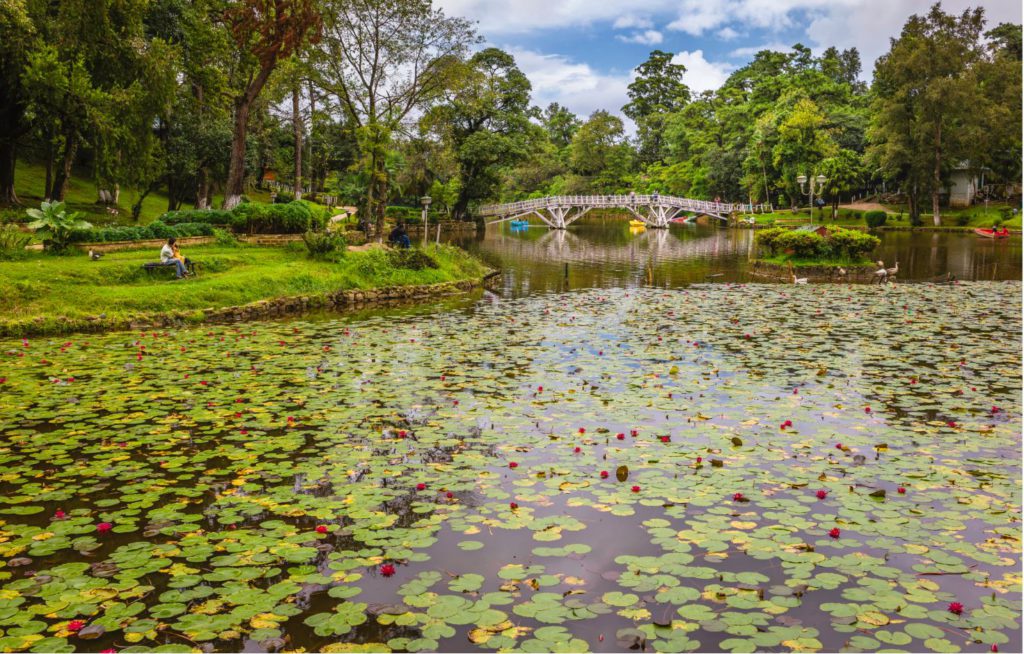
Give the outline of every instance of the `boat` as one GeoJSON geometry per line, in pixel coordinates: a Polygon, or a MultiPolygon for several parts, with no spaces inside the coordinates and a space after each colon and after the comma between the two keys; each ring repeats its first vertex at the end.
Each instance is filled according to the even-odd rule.
{"type": "Polygon", "coordinates": [[[526,220],[510,220],[510,226],[514,229],[520,229],[529,227],[529,222],[526,220]]]}
{"type": "Polygon", "coordinates": [[[630,227],[635,228],[646,227],[646,223],[642,221],[633,219],[635,220],[630,220],[629,223],[630,227]]]}
{"type": "Polygon", "coordinates": [[[1002,230],[997,230],[986,228],[977,228],[973,231],[979,236],[995,239],[1008,237],[1010,233],[1008,229],[1004,227],[1002,230]]]}

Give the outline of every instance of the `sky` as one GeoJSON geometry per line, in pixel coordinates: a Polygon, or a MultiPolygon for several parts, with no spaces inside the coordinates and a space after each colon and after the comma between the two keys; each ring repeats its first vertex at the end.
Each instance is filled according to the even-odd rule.
{"type": "MultiPolygon", "coordinates": [[[[926,13],[935,0],[434,0],[447,14],[474,20],[485,43],[510,52],[533,85],[533,103],[542,107],[555,101],[584,117],[601,108],[620,114],[635,67],[644,62],[654,48],[675,54],[675,61],[687,67],[684,81],[694,92],[717,88],[732,71],[748,62],[761,48],[788,51],[793,44],[802,43],[818,54],[833,45],[840,49],[855,47],[860,51],[864,69],[862,77],[869,82],[875,59],[888,50],[890,38],[897,36],[909,15],[926,13]]],[[[1021,0],[947,0],[941,4],[947,13],[959,13],[968,7],[984,6],[990,28],[1001,22],[1021,23],[1021,0]]]]}

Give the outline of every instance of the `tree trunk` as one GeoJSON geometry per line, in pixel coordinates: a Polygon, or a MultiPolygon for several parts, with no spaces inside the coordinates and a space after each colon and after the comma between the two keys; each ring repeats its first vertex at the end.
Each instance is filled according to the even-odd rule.
{"type": "Polygon", "coordinates": [[[20,204],[16,194],[14,184],[15,180],[16,160],[16,147],[14,141],[0,141],[0,204],[5,203],[11,205],[16,205],[20,204]]]}
{"type": "Polygon", "coordinates": [[[933,222],[935,226],[941,226],[941,217],[939,205],[939,199],[941,187],[941,164],[942,160],[941,133],[941,123],[937,126],[936,135],[934,157],[932,200],[933,222]]]}
{"type": "Polygon", "coordinates": [[[375,168],[371,183],[376,188],[373,196],[375,200],[375,205],[373,209],[376,225],[376,233],[382,236],[385,226],[385,214],[387,203],[389,187],[389,183],[385,157],[378,155],[375,159],[375,168]]]}
{"type": "Polygon", "coordinates": [[[155,189],[157,183],[155,183],[146,187],[146,188],[140,195],[136,203],[133,204],[131,208],[131,216],[133,221],[137,222],[139,219],[145,198],[155,189]]]}
{"type": "Polygon", "coordinates": [[[225,189],[225,195],[222,208],[226,210],[232,209],[240,203],[244,188],[244,182],[247,127],[250,103],[244,96],[236,104],[234,129],[230,155],[229,171],[225,189]]]}
{"type": "Polygon", "coordinates": [[[300,200],[302,196],[302,124],[299,105],[299,87],[297,86],[292,89],[292,103],[294,138],[294,177],[293,188],[295,200],[300,200]]]}
{"type": "Polygon", "coordinates": [[[196,210],[204,210],[210,207],[209,193],[210,187],[208,169],[204,166],[198,169],[197,174],[196,198],[194,206],[196,210]]]}
{"type": "Polygon", "coordinates": [[[307,165],[310,169],[310,173],[309,180],[311,192],[318,193],[322,188],[316,166],[316,162],[313,151],[313,129],[316,107],[316,100],[314,88],[311,80],[308,85],[309,100],[310,104],[310,134],[306,141],[308,149],[307,158],[307,165]]]}
{"type": "Polygon", "coordinates": [[[48,130],[47,139],[45,170],[45,180],[43,196],[46,201],[51,199],[50,192],[52,188],[52,184],[54,163],[54,152],[52,130],[48,130]]]}
{"type": "Polygon", "coordinates": [[[61,167],[57,170],[57,174],[53,181],[53,186],[49,196],[56,201],[64,201],[69,184],[72,172],[72,167],[77,149],[78,143],[77,135],[71,129],[65,135],[65,141],[63,159],[61,167]]]}

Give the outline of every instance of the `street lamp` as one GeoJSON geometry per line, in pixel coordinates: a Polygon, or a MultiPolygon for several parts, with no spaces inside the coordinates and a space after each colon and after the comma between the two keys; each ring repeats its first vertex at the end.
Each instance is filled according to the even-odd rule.
{"type": "Polygon", "coordinates": [[[813,220],[814,197],[816,192],[820,194],[827,180],[825,176],[820,174],[808,180],[807,176],[801,174],[797,176],[796,180],[800,186],[801,192],[808,195],[809,199],[812,221],[813,220]],[[808,189],[808,181],[810,182],[808,189]]]}
{"type": "Polygon", "coordinates": [[[424,196],[420,198],[423,209],[422,210],[423,238],[424,245],[427,241],[427,237],[428,231],[427,227],[428,215],[428,209],[432,200],[430,196],[424,196]]]}

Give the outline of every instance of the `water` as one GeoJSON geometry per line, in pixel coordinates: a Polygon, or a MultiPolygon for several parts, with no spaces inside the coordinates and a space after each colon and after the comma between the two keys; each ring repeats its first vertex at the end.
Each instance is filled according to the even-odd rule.
{"type": "MultiPolygon", "coordinates": [[[[503,270],[502,294],[518,297],[539,291],[556,291],[568,288],[600,288],[654,286],[672,289],[694,283],[767,281],[749,274],[749,261],[754,255],[754,230],[721,228],[697,225],[673,225],[667,230],[631,230],[624,219],[575,223],[567,230],[554,230],[534,225],[524,232],[512,232],[507,225],[490,226],[482,236],[466,239],[460,244],[503,270]]],[[[883,260],[889,268],[899,261],[899,281],[926,281],[951,272],[958,280],[1021,280],[1022,242],[1019,235],[1007,239],[993,240],[956,232],[904,232],[888,231],[877,234],[883,242],[871,258],[883,260]]]]}
{"type": "Polygon", "coordinates": [[[161,331],[0,341],[0,651],[98,651],[128,647],[220,651],[352,651],[360,646],[403,651],[592,651],[907,650],[1020,651],[1021,521],[1020,239],[999,243],[953,234],[885,234],[880,256],[901,263],[901,281],[922,280],[948,271],[970,281],[954,286],[908,283],[886,286],[748,284],[751,232],[687,226],[632,235],[623,225],[583,224],[564,232],[488,233],[468,246],[503,266],[502,291],[401,308],[161,331]],[[80,636],[66,629],[72,619],[85,623],[80,636]]]}

